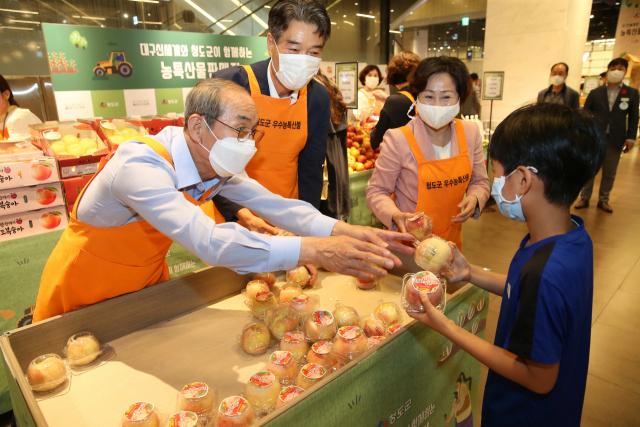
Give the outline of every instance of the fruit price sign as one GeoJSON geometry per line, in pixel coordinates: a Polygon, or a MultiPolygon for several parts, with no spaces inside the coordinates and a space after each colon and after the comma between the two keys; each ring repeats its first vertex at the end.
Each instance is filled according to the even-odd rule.
{"type": "Polygon", "coordinates": [[[336,63],[336,71],[337,85],[343,96],[344,101],[349,109],[358,109],[357,87],[358,65],[357,61],[352,63],[336,63]]]}
{"type": "Polygon", "coordinates": [[[483,89],[483,100],[502,100],[503,94],[504,76],[504,72],[484,72],[483,89]]]}

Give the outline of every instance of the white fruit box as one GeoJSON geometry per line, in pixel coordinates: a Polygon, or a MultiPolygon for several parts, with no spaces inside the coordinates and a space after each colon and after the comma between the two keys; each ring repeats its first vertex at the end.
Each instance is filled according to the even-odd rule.
{"type": "Polygon", "coordinates": [[[136,130],[141,136],[148,136],[149,133],[140,120],[124,119],[117,118],[108,120],[96,119],[94,121],[94,126],[103,140],[109,144],[111,151],[115,151],[119,144],[114,143],[111,138],[116,132],[120,133],[123,129],[128,128],[136,130]]]}
{"type": "Polygon", "coordinates": [[[28,159],[43,157],[44,153],[39,149],[33,145],[28,140],[22,139],[8,139],[10,140],[0,141],[0,161],[4,161],[28,159]]]}
{"type": "Polygon", "coordinates": [[[68,221],[65,204],[61,204],[43,209],[0,216],[0,242],[7,241],[63,229],[68,225],[68,221]]]}
{"type": "Polygon", "coordinates": [[[4,161],[0,160],[0,190],[5,189],[9,189],[55,182],[59,182],[60,178],[58,169],[56,159],[52,157],[43,158],[28,160],[18,160],[4,161]]]}
{"type": "Polygon", "coordinates": [[[0,190],[0,216],[25,212],[49,207],[65,203],[61,182],[53,182],[55,183],[42,184],[34,186],[21,187],[7,190],[0,190]]]}

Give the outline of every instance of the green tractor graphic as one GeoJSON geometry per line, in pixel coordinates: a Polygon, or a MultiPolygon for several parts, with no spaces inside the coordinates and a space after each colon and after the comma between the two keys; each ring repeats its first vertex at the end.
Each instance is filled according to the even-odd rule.
{"type": "Polygon", "coordinates": [[[132,72],[132,65],[126,61],[124,52],[118,51],[112,51],[111,54],[110,60],[106,61],[98,62],[96,67],[93,69],[94,75],[101,77],[107,74],[112,74],[116,73],[121,75],[123,77],[127,77],[131,76],[132,72]]]}

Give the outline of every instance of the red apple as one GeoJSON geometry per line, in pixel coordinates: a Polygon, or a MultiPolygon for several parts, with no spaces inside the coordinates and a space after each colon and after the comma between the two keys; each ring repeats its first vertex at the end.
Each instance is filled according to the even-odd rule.
{"type": "Polygon", "coordinates": [[[367,151],[365,155],[365,156],[368,160],[373,159],[373,154],[375,154],[371,151],[367,151]]]}
{"type": "Polygon", "coordinates": [[[243,397],[235,396],[224,399],[221,403],[218,410],[217,419],[218,427],[246,427],[253,423],[255,416],[251,405],[243,397]]]}
{"type": "Polygon", "coordinates": [[[40,222],[43,228],[48,229],[53,229],[60,225],[62,218],[62,213],[55,211],[53,212],[47,212],[41,215],[40,222]]]}
{"type": "Polygon", "coordinates": [[[365,170],[369,170],[369,169],[373,168],[373,164],[369,161],[366,161],[364,164],[364,166],[365,170]]]}
{"type": "Polygon", "coordinates": [[[16,199],[17,198],[17,194],[16,193],[12,193],[11,196],[12,199],[16,199]]]}
{"type": "Polygon", "coordinates": [[[362,155],[358,156],[356,160],[357,160],[358,163],[360,163],[364,164],[367,160],[366,156],[362,155]]]}
{"type": "Polygon", "coordinates": [[[52,164],[45,162],[38,162],[40,163],[35,163],[30,166],[30,174],[32,178],[38,181],[43,181],[47,179],[51,176],[52,172],[52,164]]]}
{"type": "Polygon", "coordinates": [[[353,133],[355,133],[356,129],[355,127],[351,125],[351,126],[348,127],[347,131],[353,133]]]}
{"type": "Polygon", "coordinates": [[[366,155],[366,149],[362,147],[359,149],[360,155],[365,156],[366,159],[365,153],[366,155]]]}
{"type": "Polygon", "coordinates": [[[362,143],[364,139],[365,138],[361,135],[356,135],[353,139],[354,141],[358,143],[362,143]]]}
{"type": "Polygon", "coordinates": [[[262,281],[266,283],[270,289],[275,285],[276,279],[274,273],[259,273],[255,275],[254,276],[253,280],[257,280],[262,281]]]}
{"type": "Polygon", "coordinates": [[[374,152],[376,153],[380,153],[380,147],[379,147],[375,149],[374,152]]]}
{"type": "Polygon", "coordinates": [[[350,139],[348,139],[347,142],[347,148],[352,148],[353,144],[353,141],[350,139]]]}
{"type": "Polygon", "coordinates": [[[373,157],[374,160],[377,160],[379,158],[379,154],[378,152],[374,152],[373,157]]]}
{"type": "Polygon", "coordinates": [[[407,311],[414,312],[425,312],[420,295],[422,293],[426,293],[433,306],[441,307],[444,291],[441,280],[432,273],[428,271],[423,271],[406,278],[403,287],[403,305],[407,311]]]}

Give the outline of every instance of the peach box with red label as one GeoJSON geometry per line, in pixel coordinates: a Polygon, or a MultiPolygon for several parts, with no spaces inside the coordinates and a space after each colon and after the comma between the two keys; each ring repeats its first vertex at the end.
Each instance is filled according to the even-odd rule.
{"type": "Polygon", "coordinates": [[[88,182],[92,179],[94,175],[85,175],[77,177],[65,178],[61,181],[64,187],[65,196],[68,204],[73,205],[78,198],[80,193],[84,188],[88,182]]]}
{"type": "Polygon", "coordinates": [[[59,182],[60,180],[56,159],[54,158],[40,158],[40,159],[0,162],[0,190],[36,185],[48,183],[59,182]]]}
{"type": "Polygon", "coordinates": [[[43,209],[8,215],[0,216],[0,242],[7,241],[64,229],[68,224],[68,220],[64,204],[43,209]]]}
{"type": "Polygon", "coordinates": [[[97,117],[98,118],[84,119],[79,119],[80,122],[90,126],[98,135],[103,142],[108,145],[110,151],[112,152],[116,151],[119,144],[116,144],[111,141],[109,134],[112,134],[114,131],[119,132],[126,128],[134,129],[142,136],[147,136],[149,133],[140,119],[119,118],[105,119],[97,117]]]}
{"type": "Polygon", "coordinates": [[[5,190],[0,190],[0,216],[15,214],[49,207],[59,205],[65,203],[63,195],[62,185],[59,181],[53,183],[43,184],[35,186],[22,187],[5,190]]]}

